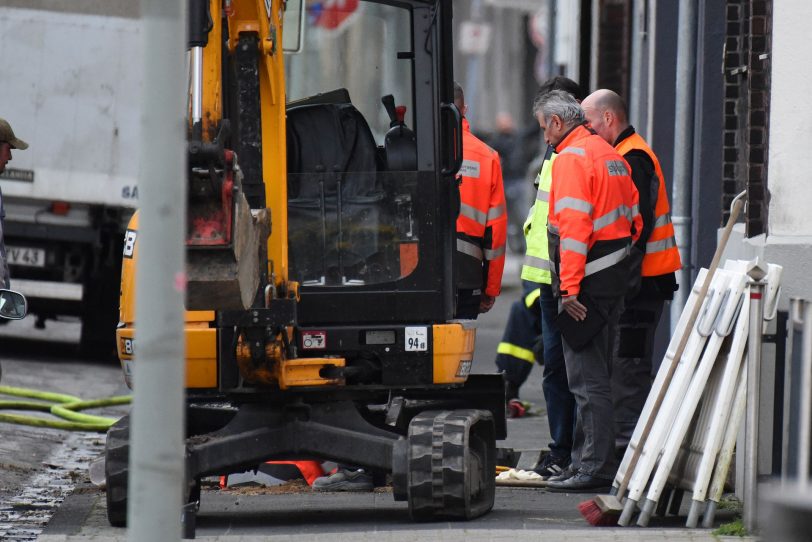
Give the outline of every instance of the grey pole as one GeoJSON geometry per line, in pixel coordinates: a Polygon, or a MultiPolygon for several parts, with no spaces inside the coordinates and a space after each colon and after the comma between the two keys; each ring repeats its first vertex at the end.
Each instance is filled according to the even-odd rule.
{"type": "Polygon", "coordinates": [[[695,92],[697,11],[696,0],[681,0],[679,6],[678,26],[679,30],[677,57],[677,77],[675,119],[673,192],[673,204],[672,217],[677,245],[682,261],[682,268],[678,273],[679,290],[675,294],[671,306],[671,331],[673,332],[681,314],[691,287],[691,246],[692,224],[691,213],[692,191],[692,169],[695,92]]]}
{"type": "MultiPolygon", "coordinates": [[[[481,55],[473,54],[468,55],[466,81],[464,89],[465,95],[465,101],[469,108],[470,113],[465,114],[469,121],[479,115],[479,123],[484,118],[477,109],[479,94],[478,88],[480,85],[480,70],[482,63],[481,55]]],[[[472,0],[470,11],[470,20],[479,24],[484,19],[482,9],[481,0],[472,0]]]]}
{"type": "Polygon", "coordinates": [[[128,506],[128,539],[132,542],[181,540],[182,491],[185,474],[184,451],[184,350],[183,319],[185,283],[186,135],[186,0],[142,0],[144,87],[142,97],[142,150],[139,180],[140,208],[136,289],[136,341],[128,506]]]}
{"type": "Polygon", "coordinates": [[[748,337],[747,392],[745,436],[744,487],[743,520],[745,528],[752,533],[756,526],[758,489],[758,458],[760,373],[763,325],[763,298],[765,285],[762,280],[766,275],[766,269],[756,264],[748,273],[752,280],[749,284],[750,298],[749,332],[748,337]]]}
{"type": "MultiPolygon", "coordinates": [[[[809,476],[810,470],[809,450],[812,445],[812,432],[809,427],[812,423],[812,301],[807,300],[803,301],[803,344],[801,354],[801,368],[799,427],[797,463],[798,490],[808,495],[810,484],[809,476]]],[[[791,390],[787,385],[785,393],[789,395],[791,390]]]]}
{"type": "Polygon", "coordinates": [[[549,78],[559,74],[556,64],[555,49],[556,35],[555,28],[556,20],[557,0],[547,0],[547,23],[548,35],[545,43],[547,49],[545,53],[547,59],[548,73],[545,75],[549,78]]]}

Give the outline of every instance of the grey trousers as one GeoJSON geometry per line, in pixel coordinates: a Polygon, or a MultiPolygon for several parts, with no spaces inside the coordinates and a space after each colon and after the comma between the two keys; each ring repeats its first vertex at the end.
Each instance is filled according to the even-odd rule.
{"type": "Polygon", "coordinates": [[[663,310],[664,302],[663,298],[638,297],[626,305],[618,325],[615,346],[615,353],[611,370],[611,379],[617,448],[625,448],[629,442],[652,385],[652,357],[655,332],[663,310]]]}
{"type": "Polygon", "coordinates": [[[576,470],[592,476],[609,480],[613,479],[617,468],[615,453],[615,435],[612,394],[610,384],[610,378],[617,324],[623,308],[623,296],[614,298],[595,300],[607,317],[607,324],[585,347],[578,351],[573,350],[564,338],[563,347],[569,387],[576,401],[577,412],[572,454],[572,465],[576,470]]]}

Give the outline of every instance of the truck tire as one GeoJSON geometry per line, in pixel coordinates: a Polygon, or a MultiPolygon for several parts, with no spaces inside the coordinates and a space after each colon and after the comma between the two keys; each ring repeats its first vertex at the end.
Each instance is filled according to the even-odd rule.
{"type": "Polygon", "coordinates": [[[496,453],[494,423],[491,412],[471,409],[427,411],[415,416],[410,423],[408,433],[408,450],[407,497],[411,519],[418,521],[428,521],[442,518],[468,520],[484,515],[492,509],[495,496],[495,459],[496,453]]]}
{"type": "Polygon", "coordinates": [[[127,506],[129,447],[129,414],[119,420],[108,430],[105,449],[106,500],[107,504],[107,515],[109,523],[115,527],[126,527],[127,506]]]}

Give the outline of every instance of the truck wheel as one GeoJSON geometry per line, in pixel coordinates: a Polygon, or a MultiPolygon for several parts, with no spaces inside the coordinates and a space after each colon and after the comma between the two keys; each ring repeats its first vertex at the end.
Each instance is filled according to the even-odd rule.
{"type": "Polygon", "coordinates": [[[107,505],[107,515],[109,523],[115,527],[126,527],[128,479],[129,443],[129,415],[121,418],[108,430],[105,448],[106,499],[107,505]]]}
{"type": "Polygon", "coordinates": [[[495,462],[496,450],[493,418],[490,412],[470,409],[446,411],[426,411],[416,416],[410,423],[408,433],[408,452],[407,497],[410,514],[413,520],[422,521],[444,518],[469,520],[489,512],[493,507],[495,495],[495,462]]]}

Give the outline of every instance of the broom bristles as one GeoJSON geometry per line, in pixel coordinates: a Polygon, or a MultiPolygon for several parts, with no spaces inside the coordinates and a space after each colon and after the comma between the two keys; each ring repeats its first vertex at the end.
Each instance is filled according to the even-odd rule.
{"type": "Polygon", "coordinates": [[[578,506],[578,510],[589,524],[593,526],[615,526],[622,511],[622,506],[617,498],[610,496],[598,495],[594,499],[582,502],[578,506]]]}

